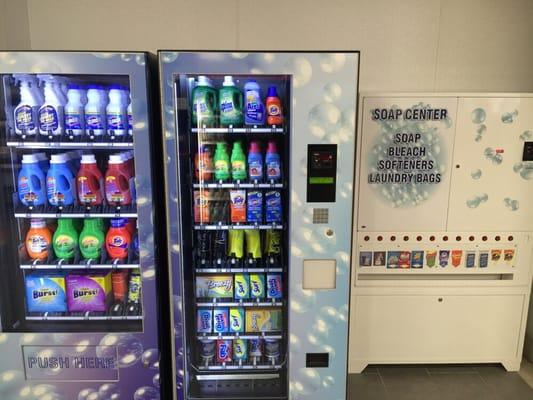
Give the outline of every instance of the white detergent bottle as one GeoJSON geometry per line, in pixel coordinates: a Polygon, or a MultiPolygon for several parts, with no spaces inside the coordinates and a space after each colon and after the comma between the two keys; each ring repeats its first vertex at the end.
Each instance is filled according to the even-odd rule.
{"type": "Polygon", "coordinates": [[[84,133],[85,125],[85,101],[84,103],[85,95],[85,91],[78,85],[69,83],[67,91],[67,101],[64,110],[65,123],[64,121],[65,130],[68,135],[79,136],[84,133]]]}
{"type": "Polygon", "coordinates": [[[63,103],[54,84],[55,78],[50,75],[39,75],[38,77],[41,82],[44,82],[44,93],[45,101],[39,109],[38,115],[39,119],[39,130],[41,135],[56,136],[61,135],[64,131],[63,103]]]}
{"type": "Polygon", "coordinates": [[[102,98],[102,90],[100,86],[96,85],[89,85],[87,92],[87,102],[85,106],[85,128],[86,134],[92,137],[105,135],[106,130],[106,119],[104,102],[102,98]]]}
{"type": "Polygon", "coordinates": [[[128,104],[127,108],[128,128],[128,132],[129,136],[133,136],[133,116],[132,107],[131,92],[128,91],[128,104]]]}
{"type": "Polygon", "coordinates": [[[38,114],[39,102],[35,92],[31,85],[32,77],[28,75],[18,74],[14,76],[16,82],[20,82],[19,92],[20,94],[20,101],[13,111],[14,115],[14,125],[15,133],[19,135],[36,135],[39,129],[38,122],[38,114]]]}
{"type": "Polygon", "coordinates": [[[107,120],[107,131],[110,136],[122,136],[126,135],[128,130],[127,105],[124,90],[120,85],[111,85],[109,92],[109,102],[106,108],[107,120]]]}

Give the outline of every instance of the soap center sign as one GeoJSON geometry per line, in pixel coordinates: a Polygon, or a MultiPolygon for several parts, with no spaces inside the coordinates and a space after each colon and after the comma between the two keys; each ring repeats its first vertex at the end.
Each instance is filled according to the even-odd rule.
{"type": "Polygon", "coordinates": [[[427,199],[443,179],[443,175],[446,171],[444,142],[439,129],[439,123],[443,123],[449,126],[451,122],[447,108],[433,108],[428,105],[420,103],[414,106],[406,108],[400,108],[395,106],[388,108],[375,108],[370,110],[372,121],[378,124],[378,131],[371,150],[371,154],[367,154],[368,170],[367,183],[377,190],[381,197],[393,207],[411,207],[416,206],[427,199]]]}

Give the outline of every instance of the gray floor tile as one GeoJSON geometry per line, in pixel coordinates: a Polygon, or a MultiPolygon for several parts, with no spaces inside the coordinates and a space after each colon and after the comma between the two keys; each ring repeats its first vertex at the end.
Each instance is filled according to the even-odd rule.
{"type": "Polygon", "coordinates": [[[503,398],[517,400],[529,400],[533,399],[533,389],[529,387],[525,381],[515,372],[509,372],[493,370],[478,370],[479,374],[489,389],[503,398]]]}
{"type": "Polygon", "coordinates": [[[417,377],[421,377],[425,378],[430,377],[425,366],[415,365],[417,366],[407,365],[388,365],[386,366],[378,366],[378,371],[383,378],[385,382],[389,378],[393,378],[400,377],[398,378],[417,377]]]}
{"type": "Polygon", "coordinates": [[[394,375],[396,376],[384,379],[386,392],[389,400],[427,400],[438,399],[438,395],[440,394],[438,386],[435,382],[433,382],[429,376],[425,377],[419,376],[406,376],[394,375]]]}
{"type": "Polygon", "coordinates": [[[428,399],[451,400],[503,400],[499,395],[489,389],[479,374],[475,373],[445,373],[435,374],[431,376],[431,380],[437,385],[438,393],[435,397],[428,397],[428,399]]]}
{"type": "Polygon", "coordinates": [[[388,398],[386,394],[385,388],[382,383],[381,379],[377,373],[371,373],[367,374],[352,374],[348,376],[348,400],[387,400],[388,398]]]}

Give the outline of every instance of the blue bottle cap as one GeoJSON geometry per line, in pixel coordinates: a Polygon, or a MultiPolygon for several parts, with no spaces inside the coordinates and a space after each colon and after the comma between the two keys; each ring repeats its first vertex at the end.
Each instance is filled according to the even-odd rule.
{"type": "Polygon", "coordinates": [[[277,93],[277,89],[276,86],[269,86],[268,88],[268,92],[267,97],[278,97],[277,93]]]}
{"type": "Polygon", "coordinates": [[[67,87],[68,90],[72,89],[77,90],[81,88],[80,85],[76,84],[68,84],[67,87]]]}
{"type": "Polygon", "coordinates": [[[126,224],[126,222],[124,218],[118,218],[116,219],[111,219],[110,222],[111,226],[114,227],[121,228],[119,227],[124,227],[126,224]]]}

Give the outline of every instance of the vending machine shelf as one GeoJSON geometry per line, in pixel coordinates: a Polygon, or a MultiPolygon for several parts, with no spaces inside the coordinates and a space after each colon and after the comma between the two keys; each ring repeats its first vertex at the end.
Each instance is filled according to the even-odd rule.
{"type": "Polygon", "coordinates": [[[132,142],[125,142],[121,141],[113,142],[96,142],[98,141],[90,142],[66,141],[52,141],[48,142],[36,141],[8,141],[7,146],[11,147],[27,149],[103,149],[132,149],[134,146],[132,142]]]}
{"type": "Polygon", "coordinates": [[[42,205],[30,207],[25,206],[19,203],[15,209],[15,218],[89,218],[93,217],[110,218],[138,218],[136,205],[112,206],[105,205],[88,207],[88,206],[75,205],[65,206],[61,208],[54,206],[46,205],[42,205]]]}
{"type": "Polygon", "coordinates": [[[245,224],[240,225],[240,224],[233,225],[223,224],[198,224],[194,225],[194,230],[231,230],[235,229],[248,230],[283,230],[283,224],[258,225],[260,224],[255,225],[245,224]]]}
{"type": "Polygon", "coordinates": [[[229,363],[227,364],[211,365],[207,365],[198,366],[198,370],[214,370],[218,371],[231,370],[278,370],[283,368],[283,364],[273,363],[271,364],[267,363],[247,364],[229,363]]]}
{"type": "Polygon", "coordinates": [[[200,302],[202,301],[196,303],[197,307],[257,307],[279,307],[283,306],[283,302],[277,301],[271,300],[273,301],[248,301],[244,302],[226,301],[214,301],[208,302],[210,301],[200,302]]]}
{"type": "Polygon", "coordinates": [[[280,134],[284,133],[284,128],[274,126],[270,127],[253,127],[233,128],[229,127],[225,128],[191,128],[192,133],[205,134],[262,134],[260,133],[269,134],[280,134]]]}
{"type": "Polygon", "coordinates": [[[236,182],[232,183],[225,183],[219,182],[211,183],[201,182],[199,183],[194,183],[193,186],[194,188],[217,189],[236,189],[243,188],[241,189],[254,188],[264,189],[271,188],[283,188],[285,184],[281,183],[277,183],[273,182],[269,183],[261,183],[257,182],[245,183],[236,182]]]}
{"type": "Polygon", "coordinates": [[[255,268],[257,267],[249,268],[211,268],[196,268],[197,273],[215,274],[222,273],[278,273],[283,272],[283,268],[255,268]]]}
{"type": "Polygon", "coordinates": [[[278,339],[282,339],[283,336],[280,334],[242,334],[236,333],[232,334],[224,333],[226,334],[214,335],[199,335],[196,337],[200,340],[222,340],[245,339],[271,339],[273,340],[278,339]]]}
{"type": "Polygon", "coordinates": [[[123,264],[119,263],[107,264],[93,264],[89,262],[82,264],[70,264],[66,263],[64,264],[59,262],[55,264],[21,264],[19,268],[26,270],[60,270],[83,269],[105,269],[109,270],[120,269],[137,269],[141,266],[138,264],[123,264]]]}
{"type": "Polygon", "coordinates": [[[29,315],[24,318],[29,321],[136,321],[144,319],[142,315],[89,315],[84,314],[82,315],[29,315]]]}

